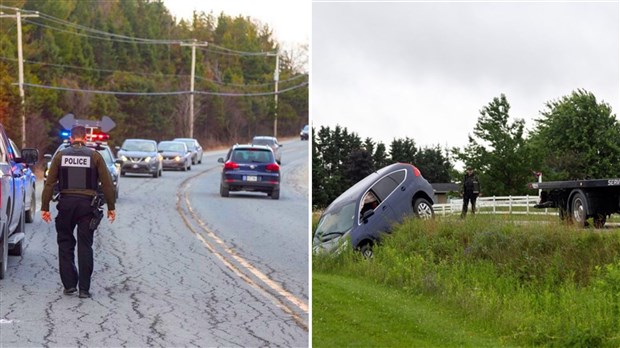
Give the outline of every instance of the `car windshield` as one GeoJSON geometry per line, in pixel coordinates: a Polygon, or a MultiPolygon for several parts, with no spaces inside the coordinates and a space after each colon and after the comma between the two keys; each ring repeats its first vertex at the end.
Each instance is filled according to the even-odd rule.
{"type": "Polygon", "coordinates": [[[185,152],[185,148],[184,144],[176,142],[177,143],[171,142],[169,143],[160,143],[158,147],[160,149],[158,150],[166,151],[181,152],[185,152]]]}
{"type": "Polygon", "coordinates": [[[233,151],[231,160],[236,163],[273,163],[273,157],[271,151],[267,149],[237,149],[233,151]]]}
{"type": "Polygon", "coordinates": [[[309,128],[309,126],[307,125],[303,127],[303,131],[306,132],[308,132],[309,128]]]}
{"type": "Polygon", "coordinates": [[[127,141],[123,144],[122,148],[123,150],[130,151],[152,152],[156,151],[155,145],[151,142],[145,141],[127,141]]]}
{"type": "Polygon", "coordinates": [[[193,140],[189,139],[190,140],[177,140],[177,141],[185,143],[188,149],[191,150],[195,150],[195,144],[193,140]]]}
{"type": "Polygon", "coordinates": [[[340,236],[350,230],[353,226],[355,215],[355,201],[352,201],[343,205],[338,208],[323,214],[318,224],[315,235],[321,241],[327,241],[340,236]]]}

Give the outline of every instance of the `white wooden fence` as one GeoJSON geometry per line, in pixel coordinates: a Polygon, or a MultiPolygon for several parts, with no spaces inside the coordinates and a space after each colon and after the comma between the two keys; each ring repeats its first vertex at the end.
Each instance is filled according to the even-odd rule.
{"type": "MultiPolygon", "coordinates": [[[[485,214],[530,214],[553,215],[557,214],[557,209],[538,209],[533,206],[538,203],[539,197],[526,195],[527,196],[504,196],[478,197],[476,204],[476,213],[485,214]]],[[[445,216],[449,214],[460,214],[462,210],[463,199],[451,199],[449,203],[432,205],[436,215],[445,216]]],[[[471,205],[468,205],[468,212],[471,212],[471,205]]]]}

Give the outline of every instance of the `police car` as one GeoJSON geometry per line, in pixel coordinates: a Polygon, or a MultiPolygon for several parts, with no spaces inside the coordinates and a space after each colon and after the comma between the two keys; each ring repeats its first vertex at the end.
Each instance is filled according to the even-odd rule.
{"type": "MultiPolygon", "coordinates": [[[[120,166],[115,162],[115,158],[113,153],[109,146],[106,144],[98,142],[87,142],[86,146],[99,152],[102,156],[110,173],[115,189],[115,196],[117,200],[119,196],[119,188],[120,166]]],[[[67,141],[61,144],[54,153],[53,155],[49,154],[45,154],[44,157],[47,161],[46,168],[44,175],[46,181],[48,173],[50,167],[52,158],[60,151],[70,146],[70,143],[67,141]]],[[[74,161],[69,155],[67,160],[74,161]]],[[[71,164],[81,164],[76,162],[71,164]]],[[[55,187],[55,193],[57,190],[55,187]]]]}

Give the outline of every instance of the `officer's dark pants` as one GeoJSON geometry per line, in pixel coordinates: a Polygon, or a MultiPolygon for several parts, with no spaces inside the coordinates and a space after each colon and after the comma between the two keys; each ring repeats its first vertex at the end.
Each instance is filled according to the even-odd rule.
{"type": "Polygon", "coordinates": [[[477,195],[473,194],[465,194],[463,197],[463,201],[462,212],[461,216],[463,219],[466,215],[468,210],[468,206],[469,202],[471,202],[472,208],[472,214],[475,215],[476,207],[476,203],[477,195]]]}
{"type": "Polygon", "coordinates": [[[90,282],[93,269],[93,252],[92,248],[94,231],[89,230],[89,224],[92,216],[91,199],[86,196],[72,195],[62,195],[57,205],[58,213],[55,221],[57,233],[57,241],[59,249],[59,267],[61,280],[65,288],[77,287],[79,280],[79,290],[90,290],[90,282]],[[75,264],[75,252],[76,241],[73,232],[77,225],[77,232],[78,257],[79,277],[75,264]]]}

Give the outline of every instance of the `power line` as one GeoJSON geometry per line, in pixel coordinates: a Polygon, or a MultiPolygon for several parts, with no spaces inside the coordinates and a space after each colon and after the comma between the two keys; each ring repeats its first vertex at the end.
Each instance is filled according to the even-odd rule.
{"type": "MultiPolygon", "coordinates": [[[[157,96],[178,95],[191,94],[191,91],[181,91],[159,92],[132,92],[116,91],[94,90],[83,89],[53,86],[29,83],[25,83],[22,85],[29,87],[48,89],[88,93],[99,94],[119,95],[138,96],[157,96]]],[[[293,90],[307,86],[309,82],[303,82],[303,83],[281,90],[277,93],[273,92],[247,93],[234,93],[220,92],[198,91],[194,91],[194,94],[217,96],[240,97],[267,96],[284,93],[293,90]]]]}
{"type": "MultiPolygon", "coordinates": [[[[24,63],[39,65],[62,68],[74,69],[79,70],[100,72],[117,73],[129,74],[143,76],[165,77],[178,78],[189,78],[191,75],[177,74],[168,74],[146,73],[126,71],[122,70],[104,69],[91,68],[60,64],[51,63],[38,61],[24,60],[24,63]]],[[[215,83],[222,86],[239,87],[245,88],[270,86],[275,82],[271,82],[256,84],[236,84],[223,82],[198,76],[196,76],[196,79],[215,83]]],[[[299,74],[284,80],[279,81],[284,83],[297,80],[306,76],[305,74],[299,74]]],[[[0,60],[17,62],[19,59],[0,56],[0,60]]]]}

